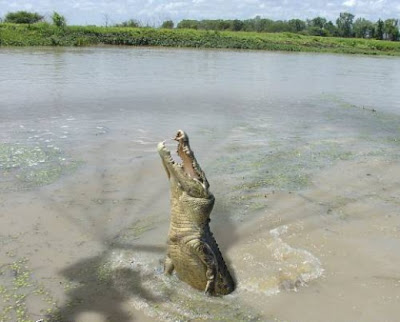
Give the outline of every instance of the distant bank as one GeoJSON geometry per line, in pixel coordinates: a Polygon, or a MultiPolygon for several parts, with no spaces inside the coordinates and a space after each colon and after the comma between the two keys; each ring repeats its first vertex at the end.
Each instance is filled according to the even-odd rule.
{"type": "Polygon", "coordinates": [[[371,55],[385,55],[400,56],[400,42],[367,39],[308,36],[291,33],[269,33],[195,30],[189,29],[170,29],[142,28],[83,26],[66,26],[61,28],[45,23],[40,23],[28,25],[4,23],[0,23],[0,46],[83,46],[106,45],[151,46],[204,48],[220,48],[283,51],[306,52],[322,52],[371,55]]]}

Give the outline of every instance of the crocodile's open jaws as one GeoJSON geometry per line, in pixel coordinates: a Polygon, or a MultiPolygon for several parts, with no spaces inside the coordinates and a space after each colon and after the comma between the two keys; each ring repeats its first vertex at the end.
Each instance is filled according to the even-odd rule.
{"type": "Polygon", "coordinates": [[[211,295],[223,295],[228,294],[234,290],[234,282],[226,266],[221,253],[209,227],[210,216],[215,200],[209,189],[209,184],[190,147],[188,135],[180,129],[175,138],[178,143],[177,153],[183,162],[178,163],[173,160],[163,141],[158,144],[158,150],[170,182],[171,198],[171,221],[168,239],[168,249],[165,264],[165,273],[170,274],[175,270],[179,278],[195,288],[202,290],[211,295]]]}
{"type": "Polygon", "coordinates": [[[172,179],[177,181],[186,192],[193,197],[201,198],[209,196],[209,184],[204,173],[199,165],[189,144],[189,139],[185,131],[179,130],[174,139],[178,142],[177,153],[183,162],[179,163],[174,161],[169,150],[165,146],[165,141],[159,143],[158,150],[163,162],[165,169],[170,180],[171,180],[171,175],[174,175],[172,179]]]}

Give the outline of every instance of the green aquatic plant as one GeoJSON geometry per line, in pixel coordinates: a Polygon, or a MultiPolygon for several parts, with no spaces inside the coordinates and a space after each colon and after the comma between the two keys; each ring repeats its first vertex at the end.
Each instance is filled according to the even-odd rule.
{"type": "Polygon", "coordinates": [[[44,163],[50,161],[48,156],[43,149],[37,146],[24,146],[17,144],[6,144],[2,143],[4,144],[0,144],[0,169],[3,169],[5,171],[12,169],[30,166],[36,165],[39,163],[44,163]]]}
{"type": "Polygon", "coordinates": [[[0,191],[20,190],[24,190],[53,183],[59,179],[62,175],[73,173],[83,162],[71,160],[57,147],[48,147],[36,145],[28,145],[5,143],[0,144],[0,145],[0,170],[3,170],[0,174],[0,191]]]}
{"type": "Polygon", "coordinates": [[[37,305],[40,305],[39,309],[50,311],[54,310],[56,304],[53,298],[43,285],[42,285],[34,278],[27,259],[23,258],[18,258],[11,262],[1,266],[0,269],[0,321],[5,321],[28,322],[32,321],[31,314],[33,312],[29,312],[27,303],[30,301],[34,301],[37,305]]]}
{"type": "Polygon", "coordinates": [[[310,176],[313,170],[322,168],[328,165],[341,160],[348,160],[353,157],[353,153],[343,149],[339,143],[326,140],[312,142],[293,149],[276,148],[278,149],[266,153],[255,146],[252,151],[245,147],[241,153],[239,148],[236,153],[224,154],[215,161],[216,166],[213,170],[216,174],[220,171],[219,166],[224,166],[225,173],[236,177],[240,182],[232,189],[243,191],[243,189],[253,191],[260,188],[274,189],[295,190],[303,188],[310,183],[310,176]]]}
{"type": "Polygon", "coordinates": [[[233,217],[240,217],[249,213],[255,213],[268,207],[268,195],[276,191],[298,191],[310,187],[313,182],[314,173],[341,161],[351,160],[357,156],[349,147],[331,139],[314,140],[307,142],[295,140],[288,144],[283,144],[273,140],[271,146],[266,138],[265,146],[253,145],[244,145],[242,149],[236,142],[233,146],[227,146],[215,161],[214,159],[210,171],[210,177],[213,177],[215,182],[223,182],[223,186],[229,188],[218,192],[221,197],[221,202],[234,208],[230,211],[233,217]]]}

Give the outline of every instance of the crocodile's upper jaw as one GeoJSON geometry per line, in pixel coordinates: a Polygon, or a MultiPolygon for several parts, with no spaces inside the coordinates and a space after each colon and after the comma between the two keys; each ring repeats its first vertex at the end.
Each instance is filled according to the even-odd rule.
{"type": "Polygon", "coordinates": [[[158,145],[158,151],[163,161],[164,166],[168,176],[171,180],[171,175],[178,182],[184,191],[193,197],[202,198],[209,196],[209,184],[204,173],[200,167],[189,144],[189,139],[186,133],[179,129],[174,139],[178,142],[177,153],[181,160],[181,164],[174,161],[169,150],[165,146],[165,142],[160,142],[158,145]]]}

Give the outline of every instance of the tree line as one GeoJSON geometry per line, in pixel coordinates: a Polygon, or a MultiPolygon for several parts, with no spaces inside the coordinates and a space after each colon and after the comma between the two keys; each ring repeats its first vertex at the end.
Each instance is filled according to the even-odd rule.
{"type": "MultiPolygon", "coordinates": [[[[194,20],[184,19],[177,24],[176,28],[181,29],[191,29],[221,31],[267,32],[290,32],[308,35],[328,37],[365,38],[400,41],[399,20],[394,18],[373,22],[364,18],[356,18],[353,14],[346,12],[342,12],[334,23],[322,17],[316,17],[312,19],[303,20],[299,19],[283,20],[273,20],[256,16],[255,18],[242,20],[235,19],[231,20],[216,19],[194,20]]],[[[32,24],[37,22],[44,21],[44,16],[37,13],[22,11],[7,13],[3,22],[32,24]]],[[[54,24],[60,27],[66,27],[66,18],[55,11],[51,17],[54,24]]],[[[141,27],[142,25],[138,20],[131,19],[114,25],[118,27],[141,27]]],[[[170,29],[175,28],[175,23],[171,20],[166,20],[161,24],[160,28],[166,28],[170,29]]]]}
{"type": "Polygon", "coordinates": [[[261,32],[287,32],[298,33],[308,35],[330,37],[343,37],[372,38],[374,39],[398,41],[400,37],[399,26],[399,20],[392,18],[384,21],[380,19],[375,22],[360,17],[354,20],[355,16],[347,12],[341,12],[335,23],[322,17],[304,20],[299,19],[283,20],[274,20],[263,18],[259,16],[252,19],[240,20],[224,20],[220,19],[212,20],[190,20],[186,19],[181,21],[177,24],[177,28],[225,31],[223,30],[236,31],[261,32]]]}

